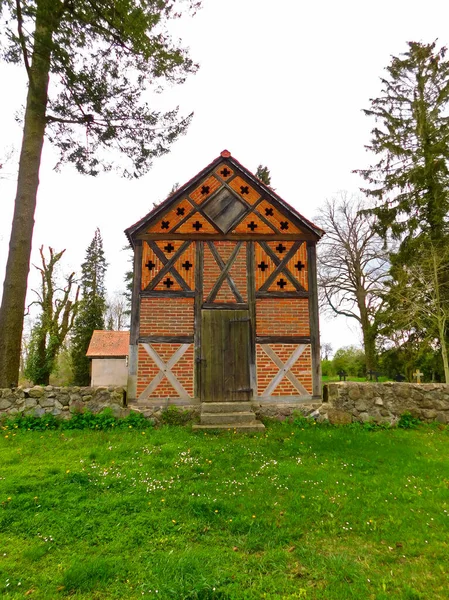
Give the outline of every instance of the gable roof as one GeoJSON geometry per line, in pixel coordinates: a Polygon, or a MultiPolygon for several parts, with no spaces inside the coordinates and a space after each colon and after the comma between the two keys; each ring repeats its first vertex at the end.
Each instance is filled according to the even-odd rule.
{"type": "Polygon", "coordinates": [[[324,236],[324,231],[303,216],[279,196],[268,186],[267,186],[233,157],[229,151],[223,150],[220,155],[196,175],[178,189],[165,200],[132,226],[124,231],[132,245],[134,245],[134,237],[150,224],[169,210],[173,206],[179,202],[185,194],[192,191],[204,178],[213,173],[218,166],[224,164],[229,166],[237,175],[242,174],[260,192],[263,197],[277,205],[288,215],[293,217],[308,232],[314,234],[317,240],[324,236]]]}
{"type": "Polygon", "coordinates": [[[94,330],[86,355],[86,356],[91,358],[100,357],[126,357],[129,353],[129,343],[130,335],[129,331],[116,331],[94,330]]]}

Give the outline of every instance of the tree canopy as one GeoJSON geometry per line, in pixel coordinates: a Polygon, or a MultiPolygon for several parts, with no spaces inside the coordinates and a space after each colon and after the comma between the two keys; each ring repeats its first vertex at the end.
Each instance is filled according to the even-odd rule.
{"type": "Polygon", "coordinates": [[[0,315],[0,387],[16,385],[18,380],[23,314],[27,286],[42,147],[45,135],[60,152],[59,165],[70,161],[80,173],[95,175],[116,165],[124,176],[137,177],[148,171],[154,158],[165,154],[176,139],[185,132],[192,115],[180,116],[176,107],[165,112],[155,109],[148,91],[160,92],[166,83],[182,83],[188,75],[197,69],[186,50],[172,41],[168,31],[170,21],[180,16],[184,10],[194,12],[200,3],[193,0],[51,0],[0,0],[0,14],[5,23],[2,51],[4,60],[22,65],[27,75],[28,87],[13,220],[0,315]]]}

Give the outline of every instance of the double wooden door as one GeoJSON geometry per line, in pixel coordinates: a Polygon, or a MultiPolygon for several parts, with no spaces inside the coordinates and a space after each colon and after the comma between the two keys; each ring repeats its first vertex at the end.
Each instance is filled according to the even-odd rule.
{"type": "Polygon", "coordinates": [[[241,310],[203,309],[202,314],[200,372],[201,402],[218,402],[247,401],[251,399],[252,393],[250,381],[250,322],[249,311],[241,310]]]}

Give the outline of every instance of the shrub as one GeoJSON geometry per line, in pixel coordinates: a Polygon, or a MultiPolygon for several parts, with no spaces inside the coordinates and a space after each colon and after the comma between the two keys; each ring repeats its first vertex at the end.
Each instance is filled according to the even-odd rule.
{"type": "Polygon", "coordinates": [[[191,421],[193,417],[192,412],[188,410],[182,410],[176,406],[172,405],[162,411],[161,416],[161,423],[168,425],[184,425],[191,421]]]}
{"type": "Polygon", "coordinates": [[[399,428],[406,429],[415,429],[421,423],[418,418],[413,417],[411,413],[407,411],[408,412],[405,412],[401,415],[397,425],[399,428]]]}

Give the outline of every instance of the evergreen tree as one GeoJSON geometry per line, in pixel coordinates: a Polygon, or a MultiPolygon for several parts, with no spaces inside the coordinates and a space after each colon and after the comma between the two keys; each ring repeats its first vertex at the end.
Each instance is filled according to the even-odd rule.
{"type": "Polygon", "coordinates": [[[268,167],[264,166],[260,164],[257,169],[255,174],[257,178],[261,180],[265,185],[270,186],[271,184],[271,176],[268,167]]]}
{"type": "Polygon", "coordinates": [[[102,238],[99,229],[97,228],[93,239],[87,248],[85,261],[82,265],[81,287],[82,298],[78,314],[74,325],[71,349],[71,356],[73,375],[73,384],[78,385],[90,385],[90,365],[86,353],[94,330],[104,329],[105,325],[104,320],[106,308],[105,289],[104,279],[107,266],[104,255],[102,238]]]}
{"type": "Polygon", "coordinates": [[[1,56],[8,61],[21,64],[28,83],[21,150],[17,178],[17,189],[0,315],[0,388],[18,384],[21,338],[43,141],[45,136],[60,152],[60,163],[72,162],[80,173],[94,175],[117,164],[125,177],[137,177],[147,172],[156,157],[166,154],[175,140],[186,131],[192,116],[180,117],[177,108],[162,113],[148,105],[148,89],[161,91],[165,82],[183,83],[187,75],[197,69],[185,49],[174,43],[168,31],[170,23],[184,12],[183,7],[194,13],[201,3],[196,0],[161,0],[153,1],[119,0],[0,0],[0,15],[5,43],[1,56]]]}
{"type": "Polygon", "coordinates": [[[377,125],[372,131],[371,143],[366,147],[379,158],[377,163],[364,170],[357,171],[370,185],[364,191],[375,199],[375,207],[367,211],[377,215],[377,229],[385,237],[388,232],[399,241],[398,250],[391,254],[391,281],[384,299],[381,332],[392,340],[399,331],[403,345],[417,342],[441,349],[445,377],[449,379],[448,340],[449,272],[441,258],[447,256],[446,249],[449,243],[448,219],[449,207],[449,63],[446,59],[446,48],[436,49],[436,43],[426,44],[408,42],[408,51],[399,57],[394,57],[387,69],[388,76],[382,79],[382,96],[371,100],[371,108],[364,113],[376,119],[377,125]]]}
{"type": "Polygon", "coordinates": [[[42,245],[40,252],[43,267],[36,267],[41,273],[41,286],[37,295],[39,299],[31,304],[37,304],[41,310],[37,322],[32,330],[27,360],[24,372],[27,377],[36,384],[48,385],[50,376],[56,366],[56,360],[67,336],[72,329],[79,305],[78,297],[79,293],[79,287],[74,291],[76,296],[72,297],[72,289],[76,288],[75,273],[70,274],[66,279],[66,284],[62,289],[58,286],[55,275],[55,268],[66,250],[56,253],[49,247],[50,257],[47,261],[42,245]]]}
{"type": "Polygon", "coordinates": [[[372,140],[366,147],[379,158],[378,162],[367,169],[357,171],[370,185],[364,192],[376,199],[376,206],[371,210],[377,217],[377,227],[383,235],[390,229],[393,236],[401,241],[400,252],[406,254],[413,249],[413,240],[424,232],[435,244],[445,236],[446,219],[449,209],[449,118],[448,114],[449,90],[449,62],[445,60],[446,48],[436,49],[436,43],[426,44],[409,42],[407,52],[399,57],[393,57],[391,64],[387,67],[388,77],[382,79],[382,96],[371,100],[371,108],[364,111],[366,115],[376,118],[376,126],[372,131],[372,140]]]}

